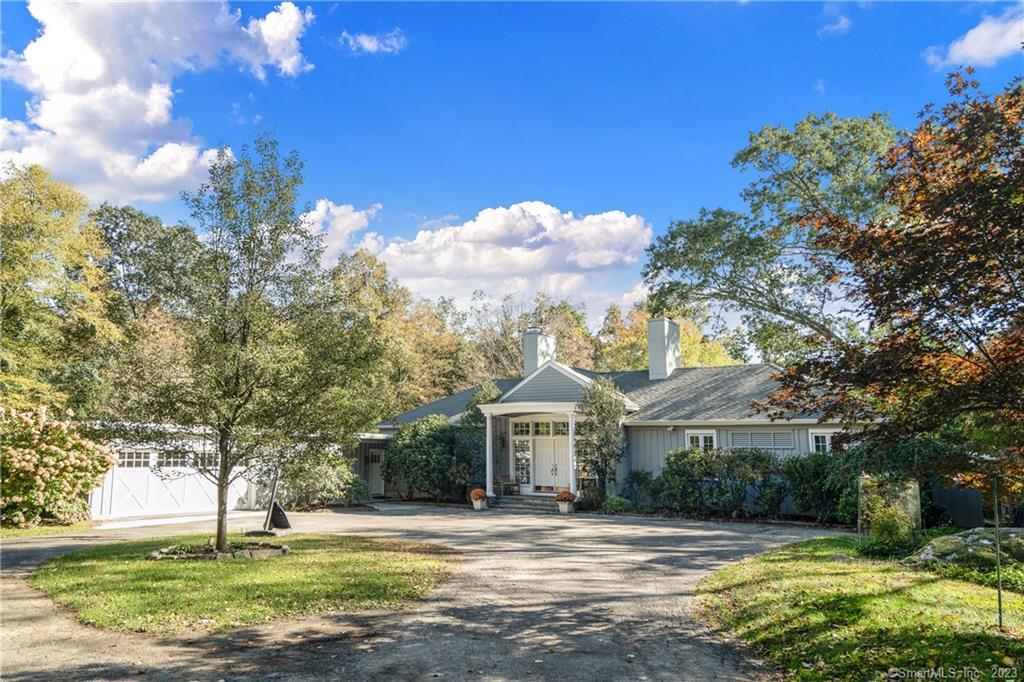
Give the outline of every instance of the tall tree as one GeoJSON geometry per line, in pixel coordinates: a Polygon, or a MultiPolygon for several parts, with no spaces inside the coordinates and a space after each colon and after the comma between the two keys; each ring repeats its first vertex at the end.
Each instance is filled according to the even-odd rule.
{"type": "Polygon", "coordinates": [[[607,489],[607,484],[616,480],[618,463],[622,456],[625,444],[621,422],[626,415],[625,403],[622,395],[610,380],[599,377],[583,390],[579,404],[579,413],[581,418],[576,446],[579,465],[597,478],[599,491],[603,497],[607,489]]]}
{"type": "Polygon", "coordinates": [[[558,361],[571,366],[591,369],[593,360],[593,337],[586,325],[586,314],[581,308],[566,300],[555,300],[545,294],[538,294],[530,305],[525,305],[508,295],[496,304],[481,292],[477,292],[467,331],[473,343],[476,355],[473,375],[473,384],[495,378],[517,377],[521,375],[523,366],[522,343],[523,334],[528,327],[539,327],[556,338],[556,353],[558,361]]]}
{"type": "Polygon", "coordinates": [[[186,226],[166,226],[158,217],[147,214],[131,206],[115,206],[105,203],[90,213],[91,221],[95,224],[108,248],[107,256],[101,261],[114,294],[111,301],[115,318],[123,325],[143,318],[155,308],[170,306],[185,297],[184,287],[190,283],[190,275],[197,266],[201,246],[195,232],[186,226]]]}
{"type": "Polygon", "coordinates": [[[186,427],[204,439],[211,455],[191,458],[193,468],[217,482],[217,547],[225,548],[228,485],[245,470],[282,459],[319,458],[349,441],[355,432],[368,426],[366,377],[382,346],[370,315],[359,305],[343,266],[327,272],[320,267],[321,241],[299,219],[295,201],[302,178],[302,164],[295,153],[281,157],[275,139],[265,133],[236,157],[223,149],[210,167],[208,180],[195,192],[184,196],[202,245],[179,299],[168,303],[167,337],[176,339],[175,371],[156,371],[146,376],[154,383],[138,386],[138,419],[186,427]]]}
{"type": "Polygon", "coordinates": [[[0,387],[5,405],[23,410],[38,404],[84,409],[89,407],[97,381],[97,358],[103,348],[117,338],[118,330],[107,318],[105,271],[97,265],[107,254],[99,232],[86,215],[87,200],[71,186],[55,180],[41,166],[8,167],[8,178],[0,184],[0,321],[0,387]]]}
{"type": "Polygon", "coordinates": [[[776,345],[785,338],[795,342],[783,351],[782,356],[801,352],[800,336],[812,333],[839,340],[857,332],[857,317],[820,263],[829,258],[829,250],[816,238],[817,227],[803,218],[812,213],[826,211],[855,221],[877,219],[890,209],[877,197],[889,174],[877,162],[893,143],[896,133],[884,115],[844,118],[828,113],[809,116],[791,128],[770,125],[751,135],[747,146],[736,154],[732,166],[756,176],[742,193],[749,210],[703,209],[695,218],[676,222],[649,249],[643,276],[652,289],[656,309],[700,302],[741,313],[755,347],[760,339],[769,339],[776,345]],[[786,330],[786,334],[758,332],[765,324],[786,330]]]}
{"type": "MultiPolygon", "coordinates": [[[[604,371],[642,370],[648,367],[647,325],[652,316],[647,302],[639,302],[631,308],[624,319],[618,305],[609,306],[602,327],[597,336],[595,346],[595,368],[604,371]]],[[[693,311],[680,310],[673,313],[662,313],[677,321],[680,327],[680,367],[733,365],[738,362],[720,341],[708,338],[702,331],[698,321],[689,318],[693,311]]]]}
{"type": "MultiPolygon", "coordinates": [[[[1024,426],[1024,85],[1018,78],[997,96],[982,94],[968,72],[949,77],[951,101],[941,108],[927,107],[916,130],[901,138],[885,157],[885,171],[892,174],[883,194],[897,214],[860,221],[830,210],[816,211],[811,218],[820,248],[831,252],[856,276],[845,281],[848,294],[860,303],[861,313],[872,321],[874,335],[864,340],[815,339],[815,355],[783,373],[784,388],[774,395],[769,406],[779,416],[806,410],[821,411],[830,420],[873,423],[868,435],[881,444],[905,436],[928,433],[968,417],[974,424],[1001,420],[1019,434],[1024,426]]],[[[1004,449],[1000,455],[1020,454],[1020,442],[1004,449]]]]}

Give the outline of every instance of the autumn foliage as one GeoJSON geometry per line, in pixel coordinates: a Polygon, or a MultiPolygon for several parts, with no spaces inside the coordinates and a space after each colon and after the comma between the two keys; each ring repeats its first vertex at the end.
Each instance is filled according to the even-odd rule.
{"type": "MultiPolygon", "coordinates": [[[[856,302],[867,327],[862,339],[846,342],[816,339],[816,355],[782,373],[783,388],[761,407],[779,416],[818,411],[828,419],[850,423],[877,420],[870,434],[879,443],[938,430],[965,419],[993,420],[1011,432],[1024,433],[1024,85],[1019,78],[994,97],[981,92],[968,71],[949,76],[950,102],[941,108],[926,107],[917,128],[902,138],[881,161],[890,178],[882,197],[892,210],[869,222],[858,222],[825,211],[805,216],[826,256],[821,257],[848,298],[856,302]]],[[[1020,441],[1011,438],[989,454],[1014,459],[1020,455],[1020,441]]]]}
{"type": "Polygon", "coordinates": [[[36,523],[45,515],[63,524],[87,517],[86,495],[99,484],[103,476],[114,464],[114,457],[107,448],[82,437],[72,422],[50,418],[44,407],[32,412],[18,412],[14,410],[0,410],[0,476],[2,483],[0,494],[0,521],[4,525],[26,525],[36,523]]]}

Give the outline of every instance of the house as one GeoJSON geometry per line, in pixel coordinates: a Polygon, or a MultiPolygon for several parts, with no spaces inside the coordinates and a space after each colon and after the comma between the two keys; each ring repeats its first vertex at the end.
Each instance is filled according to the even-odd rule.
{"type": "MultiPolygon", "coordinates": [[[[623,394],[628,412],[623,424],[626,446],[617,476],[620,483],[630,471],[643,470],[657,475],[664,466],[667,452],[689,446],[708,448],[757,447],[785,454],[830,449],[832,435],[842,430],[838,424],[822,424],[814,417],[774,423],[753,411],[752,401],[765,398],[779,386],[771,376],[779,368],[765,364],[712,367],[679,367],[679,325],[668,319],[651,319],[648,325],[649,366],[648,370],[598,373],[558,363],[554,338],[537,329],[526,330],[523,342],[524,358],[523,377],[494,381],[502,395],[498,402],[479,406],[486,417],[486,486],[488,495],[503,494],[552,495],[565,488],[575,493],[582,484],[576,462],[575,441],[580,394],[598,375],[610,379],[623,394]]],[[[406,412],[378,425],[380,433],[361,441],[357,463],[377,494],[384,493],[379,464],[387,439],[404,424],[438,413],[458,423],[475,391],[474,387],[406,412]]]]}

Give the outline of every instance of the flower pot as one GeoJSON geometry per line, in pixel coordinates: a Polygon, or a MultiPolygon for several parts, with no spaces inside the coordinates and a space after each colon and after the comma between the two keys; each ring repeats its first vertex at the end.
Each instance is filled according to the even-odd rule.
{"type": "Polygon", "coordinates": [[[559,501],[558,504],[560,513],[565,514],[573,513],[574,509],[574,502],[567,502],[559,501]]]}
{"type": "Polygon", "coordinates": [[[487,501],[486,499],[472,500],[474,509],[478,511],[482,510],[487,509],[487,501]]]}

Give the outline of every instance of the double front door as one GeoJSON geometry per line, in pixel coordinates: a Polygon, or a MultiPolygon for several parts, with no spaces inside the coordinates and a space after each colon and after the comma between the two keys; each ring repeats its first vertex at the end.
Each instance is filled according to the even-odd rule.
{"type": "Polygon", "coordinates": [[[538,491],[553,492],[558,488],[569,487],[571,471],[570,467],[569,446],[567,438],[539,438],[533,440],[533,469],[534,475],[533,488],[538,491]]]}

